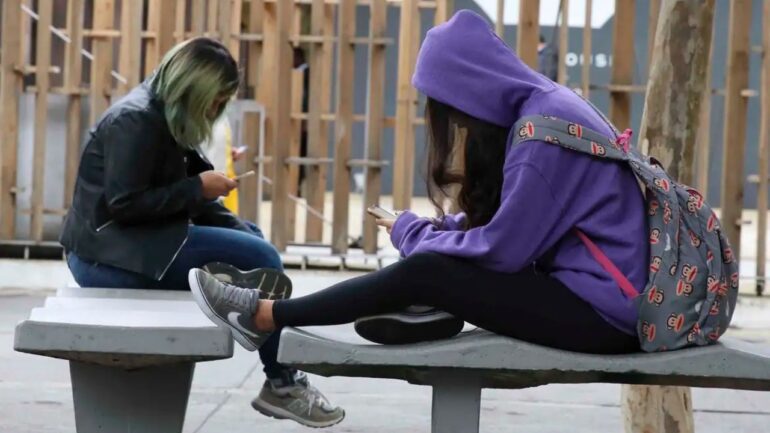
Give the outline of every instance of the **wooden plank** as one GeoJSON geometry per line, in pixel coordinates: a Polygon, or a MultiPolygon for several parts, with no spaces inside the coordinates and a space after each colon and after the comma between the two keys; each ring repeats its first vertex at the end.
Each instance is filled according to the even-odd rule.
{"type": "Polygon", "coordinates": [[[581,75],[582,83],[582,93],[585,98],[590,98],[590,74],[592,62],[592,28],[591,24],[592,16],[592,0],[586,0],[585,9],[585,16],[583,34],[583,50],[582,71],[581,75]]]}
{"type": "Polygon", "coordinates": [[[654,44],[656,35],[658,20],[660,13],[661,0],[649,0],[648,34],[648,44],[647,67],[647,75],[649,76],[653,61],[652,62],[654,44]]]}
{"type": "Polygon", "coordinates": [[[356,6],[356,0],[341,0],[339,7],[338,23],[339,39],[337,65],[337,93],[336,97],[337,111],[337,120],[335,124],[333,195],[333,207],[332,252],[336,254],[343,254],[347,252],[348,246],[349,201],[350,197],[350,169],[347,162],[350,157],[353,121],[352,123],[354,96],[354,65],[355,49],[351,41],[355,34],[356,6]]]}
{"type": "MultiPolygon", "coordinates": [[[[294,0],[283,0],[275,4],[275,45],[274,49],[275,71],[272,83],[275,90],[271,114],[273,121],[273,178],[271,236],[271,241],[279,251],[284,251],[287,245],[287,234],[286,213],[288,198],[287,166],[285,160],[288,156],[288,144],[290,140],[291,83],[292,51],[289,43],[294,5],[294,0]]],[[[266,36],[270,33],[266,24],[265,29],[266,36]]]]}
{"type": "Polygon", "coordinates": [[[175,30],[174,34],[175,42],[178,43],[182,42],[185,38],[186,30],[186,16],[187,0],[177,0],[176,4],[175,23],[175,30]]]}
{"type": "Polygon", "coordinates": [[[64,88],[73,93],[68,96],[67,109],[67,123],[65,177],[64,202],[64,207],[69,208],[72,202],[80,154],[82,105],[82,96],[74,91],[81,88],[82,80],[82,33],[84,17],[84,0],[70,0],[67,5],[67,31],[71,42],[66,46],[64,66],[64,88]]]}
{"type": "Polygon", "coordinates": [[[761,296],[764,291],[766,271],[766,261],[767,257],[766,246],[768,199],[768,182],[770,158],[770,118],[770,0],[764,0],[763,5],[763,48],[764,52],[762,64],[761,80],[761,102],[760,119],[764,119],[760,124],[759,161],[758,159],[759,168],[758,172],[759,176],[757,207],[758,214],[757,237],[757,263],[756,272],[757,278],[756,293],[761,296]]]}
{"type": "MultiPolygon", "coordinates": [[[[19,64],[22,65],[28,63],[32,57],[32,48],[31,46],[33,42],[32,31],[32,17],[25,12],[22,12],[20,16],[21,23],[20,30],[22,37],[22,45],[19,64]]],[[[30,9],[34,9],[33,0],[22,0],[20,3],[30,9]]]]}
{"type": "Polygon", "coordinates": [[[190,30],[192,37],[201,36],[204,34],[206,22],[206,0],[191,0],[190,6],[191,8],[191,25],[190,30]]]}
{"type": "MultiPolygon", "coordinates": [[[[328,98],[326,106],[322,96],[323,92],[330,93],[324,87],[324,77],[329,75],[324,68],[326,57],[331,57],[331,53],[325,51],[330,48],[326,43],[310,44],[309,55],[309,92],[307,130],[307,156],[311,158],[320,158],[327,155],[327,138],[325,124],[321,118],[321,112],[328,109],[328,98]]],[[[323,213],[326,186],[321,175],[326,171],[326,167],[319,165],[305,167],[305,194],[309,208],[306,212],[305,237],[307,242],[318,242],[322,241],[323,221],[314,214],[310,209],[323,213]]],[[[315,0],[311,7],[311,27],[310,31],[312,36],[324,36],[327,16],[323,0],[315,0]]]]}
{"type": "Polygon", "coordinates": [[[538,70],[538,54],[537,49],[539,42],[539,16],[540,0],[519,1],[519,24],[517,28],[517,46],[516,51],[521,59],[532,68],[538,70]]]}
{"type": "Polygon", "coordinates": [[[505,0],[497,0],[495,28],[496,33],[500,38],[504,39],[505,24],[504,22],[505,0]]]}
{"type": "MultiPolygon", "coordinates": [[[[635,0],[615,0],[615,15],[613,19],[613,62],[611,76],[611,83],[618,85],[633,85],[634,55],[634,42],[635,0]]],[[[619,130],[631,127],[631,94],[624,92],[610,91],[610,119],[619,130]]]]}
{"type": "MultiPolygon", "coordinates": [[[[210,2],[209,6],[216,9],[214,25],[210,30],[212,37],[218,38],[222,44],[226,46],[236,61],[239,59],[239,49],[238,45],[233,46],[233,42],[238,40],[233,38],[231,25],[232,25],[233,0],[221,0],[218,2],[210,2]]],[[[211,22],[211,14],[209,18],[211,22]]]]}
{"type": "Polygon", "coordinates": [[[178,5],[176,0],[151,0],[148,4],[148,31],[156,33],[156,37],[146,41],[145,50],[145,76],[149,76],[157,66],[163,56],[175,43],[175,32],[177,28],[181,28],[184,26],[178,26],[177,7],[178,5]]]}
{"type": "MultiPolygon", "coordinates": [[[[382,158],[382,138],[384,111],[385,64],[386,58],[385,45],[369,45],[368,74],[366,139],[365,146],[365,160],[378,160],[382,158]]],[[[362,214],[363,222],[363,245],[365,253],[376,254],[377,247],[378,228],[373,218],[365,211],[367,207],[374,204],[379,204],[382,180],[381,176],[382,172],[381,167],[366,167],[364,172],[365,176],[365,184],[362,214]]],[[[387,4],[385,0],[373,0],[370,13],[369,34],[371,38],[385,37],[387,30],[387,4]]]]}
{"type": "Polygon", "coordinates": [[[412,23],[420,18],[416,0],[404,0],[401,7],[400,21],[397,86],[396,105],[396,119],[394,149],[393,180],[393,200],[395,209],[406,209],[410,207],[412,188],[414,180],[414,129],[412,120],[414,116],[414,94],[411,82],[417,54],[414,50],[414,39],[419,37],[415,32],[415,27],[403,23],[412,23]]]}
{"type": "MultiPolygon", "coordinates": [[[[290,113],[299,112],[303,112],[302,102],[304,89],[303,82],[304,70],[295,69],[292,61],[291,82],[291,104],[290,113]]],[[[298,119],[291,118],[291,114],[289,114],[291,127],[289,146],[289,157],[299,157],[301,144],[303,121],[298,119]]],[[[296,238],[296,226],[297,204],[293,199],[287,202],[287,238],[289,242],[294,242],[296,238]]],[[[291,163],[288,168],[288,190],[290,194],[296,194],[298,197],[300,166],[291,163]]],[[[293,18],[291,35],[301,35],[302,6],[295,4],[293,18]]],[[[292,51],[292,59],[295,57],[292,51]]],[[[301,48],[297,44],[295,47],[301,48]]]]}
{"type": "MultiPolygon", "coordinates": [[[[148,39],[144,42],[144,47],[145,51],[144,58],[145,66],[144,73],[146,76],[152,73],[152,72],[159,62],[160,55],[158,47],[159,43],[159,31],[161,27],[161,22],[162,13],[161,8],[164,3],[176,6],[175,0],[165,2],[161,0],[147,0],[147,31],[155,34],[155,37],[148,39]]],[[[172,16],[172,20],[176,18],[172,16]]]]}
{"type": "Polygon", "coordinates": [[[434,19],[434,24],[438,25],[447,21],[452,15],[454,11],[454,0],[438,0],[436,5],[436,9],[434,19]]]}
{"type": "Polygon", "coordinates": [[[222,40],[217,27],[219,15],[221,11],[220,9],[228,0],[207,0],[206,25],[206,30],[203,36],[222,40]]]}
{"type": "Polygon", "coordinates": [[[750,0],[734,0],[730,5],[727,64],[725,84],[725,109],[724,120],[722,180],[721,189],[721,203],[722,213],[721,218],[723,232],[731,243],[735,257],[740,257],[741,235],[740,221],[742,216],[744,189],[744,166],[747,99],[741,96],[741,91],[749,86],[750,28],[752,9],[750,0]]]}
{"type": "Polygon", "coordinates": [[[141,38],[143,11],[143,2],[139,1],[123,1],[121,4],[121,32],[119,52],[119,70],[121,75],[126,78],[126,83],[119,82],[117,88],[117,94],[122,95],[127,93],[134,87],[138,85],[141,79],[141,46],[142,42],[141,38]]]}
{"type": "MultiPolygon", "coordinates": [[[[259,225],[260,221],[259,209],[262,198],[260,194],[262,181],[257,175],[241,181],[240,190],[241,205],[239,207],[240,216],[259,225]]],[[[260,129],[259,131],[260,120],[257,115],[247,115],[243,120],[242,124],[244,141],[247,148],[245,158],[246,164],[254,164],[250,168],[260,172],[259,167],[253,161],[258,157],[260,129]]],[[[249,41],[246,46],[248,59],[246,81],[247,91],[253,91],[252,96],[255,100],[264,104],[265,101],[260,100],[257,90],[262,51],[262,41],[249,41]]],[[[264,3],[260,0],[252,0],[249,4],[249,16],[247,24],[247,31],[251,33],[262,33],[264,10],[264,3]]]]}
{"type": "MultiPolygon", "coordinates": [[[[273,103],[275,99],[274,92],[276,69],[276,41],[277,29],[275,4],[265,4],[263,16],[263,31],[264,39],[262,43],[262,51],[259,83],[257,91],[257,100],[265,105],[267,114],[264,135],[265,133],[265,143],[264,148],[265,156],[272,156],[274,141],[273,137],[274,123],[274,110],[273,103]]],[[[267,164],[264,168],[264,173],[266,177],[273,178],[273,164],[267,164]]],[[[272,194],[272,188],[267,191],[267,194],[272,194]]]]}
{"type": "MultiPolygon", "coordinates": [[[[112,78],[111,74],[113,59],[112,39],[95,39],[92,46],[94,59],[91,63],[91,107],[89,124],[94,124],[104,111],[109,107],[112,90],[112,78]]],[[[99,30],[110,30],[113,26],[115,0],[94,0],[93,28],[99,30]]]]}
{"type": "Polygon", "coordinates": [[[18,105],[23,83],[22,76],[15,71],[16,66],[22,64],[22,39],[24,35],[21,31],[21,0],[3,0],[2,7],[2,25],[0,29],[2,36],[0,63],[0,158],[2,158],[0,166],[0,239],[9,240],[14,238],[15,230],[16,196],[14,192],[17,180],[18,124],[19,118],[18,105]]]}
{"type": "Polygon", "coordinates": [[[223,33],[223,41],[230,51],[234,58],[238,61],[240,61],[240,43],[239,36],[241,33],[242,0],[229,0],[228,3],[229,7],[228,14],[223,14],[221,18],[222,21],[220,25],[223,33]]]}
{"type": "Polygon", "coordinates": [[[46,132],[48,116],[48,89],[50,85],[49,69],[51,61],[51,43],[52,35],[49,28],[52,24],[53,14],[53,0],[39,0],[37,10],[39,17],[36,36],[36,61],[37,71],[35,80],[38,91],[35,96],[35,117],[32,184],[31,205],[32,211],[30,229],[30,238],[38,242],[43,240],[43,219],[45,168],[46,132]]]}
{"type": "Polygon", "coordinates": [[[565,63],[566,56],[569,50],[569,23],[568,19],[569,11],[569,0],[561,0],[561,21],[559,29],[559,42],[557,72],[558,82],[563,85],[566,85],[568,79],[566,61],[565,63]]]}

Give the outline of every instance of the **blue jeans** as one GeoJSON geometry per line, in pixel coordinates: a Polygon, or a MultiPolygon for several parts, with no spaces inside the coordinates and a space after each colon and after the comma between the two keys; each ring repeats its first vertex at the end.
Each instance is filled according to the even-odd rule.
{"type": "MultiPolygon", "coordinates": [[[[225,262],[244,270],[259,268],[271,268],[283,270],[279,253],[269,242],[265,241],[262,233],[256,225],[246,222],[253,233],[218,227],[190,226],[187,240],[161,280],[155,280],[144,275],[96,262],[87,261],[72,253],[67,254],[67,263],[77,283],[83,287],[152,289],[173,290],[189,290],[187,276],[190,269],[201,267],[210,262],[225,262]]],[[[277,353],[280,333],[276,332],[264,343],[259,352],[267,378],[291,380],[294,371],[277,363],[277,353]]]]}

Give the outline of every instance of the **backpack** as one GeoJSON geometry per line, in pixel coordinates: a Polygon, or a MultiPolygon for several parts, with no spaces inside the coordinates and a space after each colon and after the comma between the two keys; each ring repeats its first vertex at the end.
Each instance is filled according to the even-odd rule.
{"type": "Polygon", "coordinates": [[[576,233],[594,257],[619,285],[626,296],[637,304],[639,314],[637,332],[642,349],[648,352],[674,350],[691,346],[701,346],[715,343],[728,327],[737,301],[739,268],[728,241],[721,230],[719,220],[697,190],[673,181],[658,161],[629,146],[631,130],[620,134],[602,114],[594,108],[616,134],[618,138],[611,138],[583,126],[551,116],[537,115],[522,117],[513,128],[513,145],[533,140],[542,141],[587,154],[629,165],[644,189],[650,234],[649,278],[643,290],[640,294],[603,252],[581,231],[576,233]]]}

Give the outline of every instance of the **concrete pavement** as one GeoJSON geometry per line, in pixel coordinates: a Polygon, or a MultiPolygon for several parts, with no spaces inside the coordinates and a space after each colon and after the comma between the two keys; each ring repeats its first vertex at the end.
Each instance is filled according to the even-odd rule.
{"type": "MultiPolygon", "coordinates": [[[[0,433],[73,432],[75,427],[67,362],[12,352],[13,326],[26,316],[31,308],[42,304],[46,291],[17,290],[0,290],[0,433]]],[[[516,391],[502,390],[485,390],[482,397],[481,432],[576,432],[619,432],[623,430],[619,403],[620,386],[599,385],[553,385],[516,391]]],[[[291,422],[265,418],[252,410],[249,403],[259,390],[264,379],[258,356],[237,347],[233,359],[199,364],[195,375],[185,428],[186,433],[304,432],[309,430],[291,422]]],[[[311,379],[332,401],[346,408],[347,419],[327,432],[427,432],[430,428],[430,389],[392,380],[315,377],[311,379]]],[[[724,390],[696,390],[694,396],[696,432],[703,433],[740,432],[765,433],[770,422],[770,393],[724,390]]],[[[741,300],[735,323],[741,327],[730,331],[732,335],[770,343],[770,327],[764,317],[769,315],[764,300],[741,300]]],[[[291,271],[298,297],[355,275],[349,273],[291,271]]],[[[353,341],[358,339],[350,326],[335,326],[313,330],[340,340],[353,341]]]]}

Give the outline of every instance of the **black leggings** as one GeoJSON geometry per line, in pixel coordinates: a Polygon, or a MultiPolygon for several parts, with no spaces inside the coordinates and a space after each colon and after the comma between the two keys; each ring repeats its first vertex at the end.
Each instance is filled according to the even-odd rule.
{"type": "Polygon", "coordinates": [[[602,354],[635,352],[640,350],[637,338],[621,332],[607,322],[587,303],[578,297],[559,281],[545,274],[538,274],[532,269],[513,274],[495,272],[465,260],[438,254],[423,253],[414,255],[379,271],[345,281],[307,296],[275,302],[273,308],[274,320],[278,326],[313,326],[349,323],[361,317],[395,311],[411,305],[430,305],[450,313],[478,327],[503,335],[538,344],[571,351],[602,354]]]}

